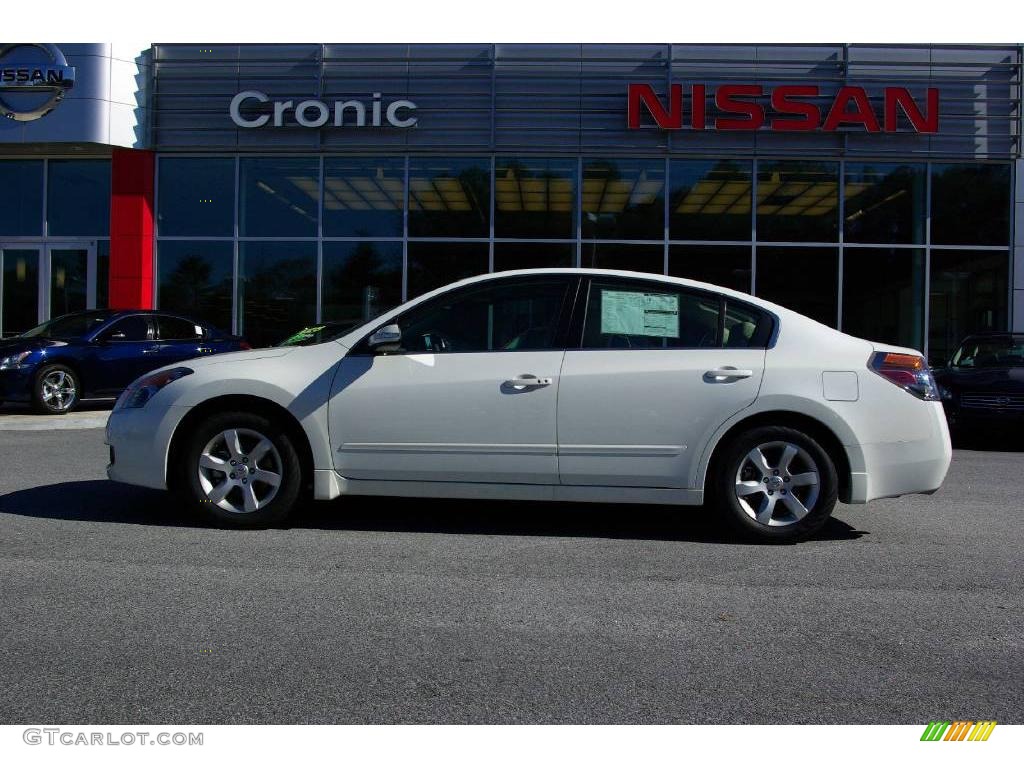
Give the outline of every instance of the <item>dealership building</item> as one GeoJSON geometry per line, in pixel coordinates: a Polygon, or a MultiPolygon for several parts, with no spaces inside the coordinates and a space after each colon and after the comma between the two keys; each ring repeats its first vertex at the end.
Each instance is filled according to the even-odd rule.
{"type": "Polygon", "coordinates": [[[356,322],[448,282],[484,272],[543,266],[627,269],[699,279],[764,297],[855,335],[927,350],[932,359],[942,358],[969,332],[1024,330],[1024,188],[1021,45],[622,45],[44,44],[0,44],[0,222],[0,336],[14,335],[58,314],[88,308],[158,308],[193,316],[266,345],[318,320],[356,322]]]}

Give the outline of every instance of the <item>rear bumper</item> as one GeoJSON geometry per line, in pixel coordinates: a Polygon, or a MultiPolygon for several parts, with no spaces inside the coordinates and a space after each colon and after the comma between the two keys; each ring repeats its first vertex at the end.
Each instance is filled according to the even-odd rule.
{"type": "Polygon", "coordinates": [[[940,403],[925,403],[926,410],[921,417],[928,419],[928,438],[910,441],[862,444],[863,470],[853,472],[851,478],[851,503],[864,503],[874,499],[921,493],[933,493],[942,485],[952,459],[952,448],[945,416],[940,403]]]}

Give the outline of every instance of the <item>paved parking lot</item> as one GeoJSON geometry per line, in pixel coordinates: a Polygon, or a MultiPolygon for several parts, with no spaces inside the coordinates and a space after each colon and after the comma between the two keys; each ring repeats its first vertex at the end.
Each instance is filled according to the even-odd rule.
{"type": "Polygon", "coordinates": [[[702,520],[699,510],[641,507],[358,499],[311,505],[287,529],[245,532],[213,530],[181,517],[165,494],[111,484],[104,477],[106,452],[99,429],[0,431],[0,722],[130,723],[383,722],[923,723],[940,718],[1024,723],[1024,612],[1021,546],[1024,453],[958,451],[947,484],[938,494],[839,509],[832,524],[814,541],[785,548],[732,542],[702,520]]]}

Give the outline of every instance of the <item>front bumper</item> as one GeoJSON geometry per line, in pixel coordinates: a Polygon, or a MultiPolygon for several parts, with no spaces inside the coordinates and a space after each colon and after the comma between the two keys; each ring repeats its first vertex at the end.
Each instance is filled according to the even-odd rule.
{"type": "Polygon", "coordinates": [[[133,408],[112,411],[108,419],[105,434],[105,442],[111,449],[110,456],[111,462],[107,467],[107,477],[114,481],[156,489],[167,489],[167,464],[169,447],[174,430],[189,409],[180,405],[162,409],[133,408]]]}
{"type": "Polygon", "coordinates": [[[35,372],[35,366],[0,370],[0,401],[26,402],[31,399],[33,377],[35,372]]]}

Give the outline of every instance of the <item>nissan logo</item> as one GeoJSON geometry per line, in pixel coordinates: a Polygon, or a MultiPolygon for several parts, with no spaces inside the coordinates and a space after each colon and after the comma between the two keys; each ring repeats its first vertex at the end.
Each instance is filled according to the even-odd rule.
{"type": "Polygon", "coordinates": [[[29,43],[0,43],[0,112],[4,117],[17,121],[31,121],[43,117],[55,108],[74,84],[76,68],[69,66],[62,52],[53,44],[29,43]],[[17,56],[26,49],[35,49],[44,53],[43,60],[35,61],[39,56],[24,58],[17,56]],[[37,98],[24,97],[20,94],[38,94],[37,98]]]}

